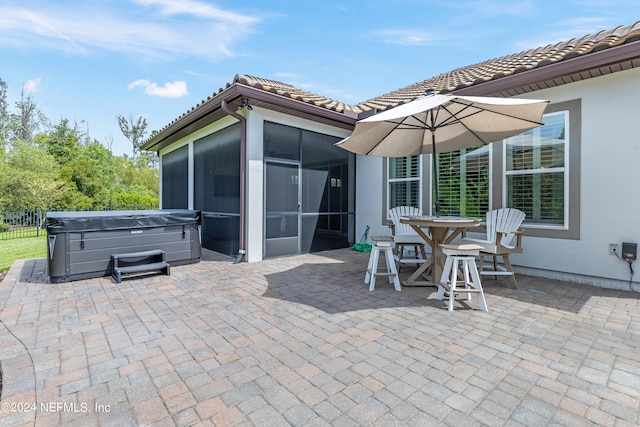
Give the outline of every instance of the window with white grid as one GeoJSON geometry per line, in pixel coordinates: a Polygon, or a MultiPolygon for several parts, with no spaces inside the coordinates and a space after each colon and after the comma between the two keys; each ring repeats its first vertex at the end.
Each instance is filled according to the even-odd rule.
{"type": "Polygon", "coordinates": [[[568,131],[569,111],[561,111],[542,116],[544,125],[514,137],[505,140],[505,154],[506,206],[523,210],[526,215],[525,223],[567,227],[568,185],[568,166],[569,140],[568,131]]]}
{"type": "MultiPolygon", "coordinates": [[[[438,154],[438,173],[439,197],[441,204],[441,214],[449,216],[484,217],[489,208],[489,153],[490,145],[438,154]]],[[[433,194],[435,199],[435,188],[433,194]]]]}
{"type": "Polygon", "coordinates": [[[421,156],[415,156],[392,158],[388,158],[387,193],[387,211],[397,206],[412,206],[422,209],[422,199],[421,195],[422,189],[422,178],[421,173],[422,165],[421,156]]]}

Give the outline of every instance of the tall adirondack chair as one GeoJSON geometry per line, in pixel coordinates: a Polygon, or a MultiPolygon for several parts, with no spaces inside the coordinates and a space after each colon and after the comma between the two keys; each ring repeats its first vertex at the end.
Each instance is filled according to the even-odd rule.
{"type": "Polygon", "coordinates": [[[523,251],[521,244],[522,234],[520,227],[525,217],[525,213],[519,210],[511,208],[503,208],[487,212],[486,217],[487,239],[479,239],[463,237],[461,243],[477,244],[483,247],[480,253],[480,275],[508,275],[513,288],[517,288],[517,284],[513,270],[508,256],[513,253],[522,253],[523,251]],[[484,270],[484,258],[488,256],[493,257],[493,270],[484,270]],[[499,267],[497,261],[498,256],[503,258],[504,269],[499,267]]]}
{"type": "Polygon", "coordinates": [[[395,259],[397,262],[397,271],[400,272],[402,264],[417,264],[426,262],[425,242],[415,231],[411,226],[400,222],[400,217],[414,216],[418,216],[422,215],[422,211],[418,208],[407,206],[398,206],[389,210],[388,214],[392,222],[391,227],[394,240],[395,250],[395,259]],[[412,248],[412,255],[407,248],[412,248]]]}

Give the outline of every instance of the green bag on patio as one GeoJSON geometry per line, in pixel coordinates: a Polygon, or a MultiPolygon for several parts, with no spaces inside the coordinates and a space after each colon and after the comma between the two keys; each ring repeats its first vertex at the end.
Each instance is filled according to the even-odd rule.
{"type": "Polygon", "coordinates": [[[367,226],[365,231],[359,243],[356,243],[352,245],[351,249],[361,252],[370,252],[372,249],[372,245],[367,243],[366,242],[366,241],[368,237],[369,226],[367,226]]]}

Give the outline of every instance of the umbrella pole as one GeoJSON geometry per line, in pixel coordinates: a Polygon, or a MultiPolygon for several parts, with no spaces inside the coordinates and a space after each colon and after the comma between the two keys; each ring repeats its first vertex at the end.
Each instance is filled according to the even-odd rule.
{"type": "Polygon", "coordinates": [[[440,202],[439,198],[438,175],[438,169],[436,152],[436,148],[435,131],[431,129],[432,139],[432,154],[433,172],[433,176],[435,191],[435,208],[436,216],[440,217],[440,202]]]}

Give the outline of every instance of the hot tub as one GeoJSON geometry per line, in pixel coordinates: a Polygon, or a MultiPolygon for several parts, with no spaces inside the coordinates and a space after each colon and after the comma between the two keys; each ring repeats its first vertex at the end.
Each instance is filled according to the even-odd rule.
{"type": "Polygon", "coordinates": [[[48,247],[48,273],[52,283],[56,283],[112,275],[111,255],[115,254],[161,250],[165,252],[165,259],[171,266],[199,262],[201,257],[200,229],[201,211],[187,210],[146,210],[142,211],[53,212],[48,212],[45,225],[47,231],[48,247]]]}

